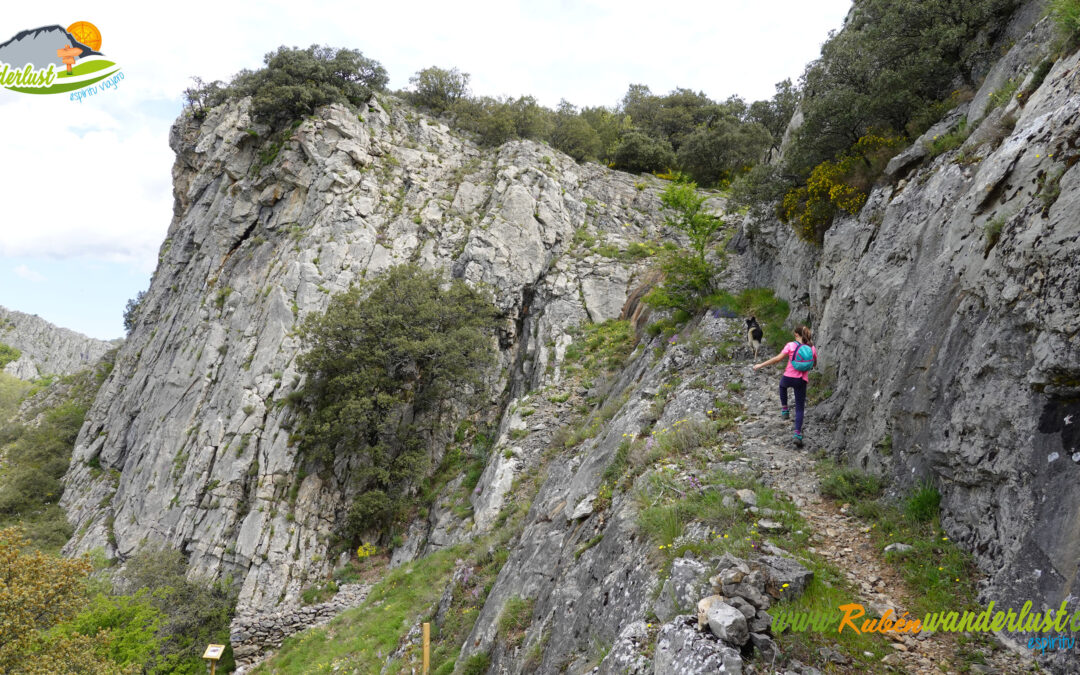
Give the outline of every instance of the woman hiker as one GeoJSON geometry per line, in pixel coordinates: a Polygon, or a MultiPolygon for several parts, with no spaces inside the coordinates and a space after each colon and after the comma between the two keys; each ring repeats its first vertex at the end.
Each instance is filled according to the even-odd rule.
{"type": "Polygon", "coordinates": [[[787,388],[793,388],[795,397],[795,422],[793,438],[795,446],[803,447],[802,425],[809,371],[816,362],[816,347],[813,346],[811,328],[801,324],[793,331],[796,341],[787,343],[779,354],[768,360],[753,366],[754,371],[787,360],[786,367],[779,384],[779,392],[782,409],[781,414],[782,419],[788,419],[790,414],[788,405],[787,388]]]}

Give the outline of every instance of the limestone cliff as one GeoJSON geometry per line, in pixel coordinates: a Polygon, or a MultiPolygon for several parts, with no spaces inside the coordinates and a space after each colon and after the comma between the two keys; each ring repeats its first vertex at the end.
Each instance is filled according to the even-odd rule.
{"type": "Polygon", "coordinates": [[[20,357],[4,366],[4,372],[24,380],[31,380],[50,375],[64,375],[71,374],[92,366],[110,349],[118,345],[120,340],[107,341],[90,338],[68,329],[58,327],[38,317],[0,307],[0,342],[15,348],[21,352],[20,357]]]}
{"type": "MultiPolygon", "coordinates": [[[[378,97],[359,113],[334,105],[296,128],[283,143],[260,138],[244,102],[218,107],[201,123],[185,115],[173,126],[170,142],[176,152],[174,217],[138,321],[91,412],[75,449],[63,501],[78,532],[66,549],[73,554],[100,546],[123,559],[144,540],[160,541],[188,552],[193,571],[242,579],[241,612],[293,603],[306,580],[323,576],[334,566],[327,553],[349,502],[348,465],[340,464],[331,479],[302,474],[287,431],[293,413],[283,401],[301,383],[294,364],[301,346],[292,329],[308,313],[324,309],[331,295],[396,263],[411,261],[492,288],[504,317],[498,378],[491,391],[491,412],[535,385],[568,342],[567,329],[586,320],[617,318],[644,264],[596,254],[586,243],[605,243],[611,251],[659,234],[657,181],[581,164],[534,142],[516,142],[486,151],[391,98],[378,97]],[[89,462],[117,470],[118,479],[89,469],[89,462]]],[[[469,528],[449,519],[438,524],[430,547],[451,544],[469,528]]],[[[502,492],[478,510],[478,521],[497,512],[502,492]]]]}

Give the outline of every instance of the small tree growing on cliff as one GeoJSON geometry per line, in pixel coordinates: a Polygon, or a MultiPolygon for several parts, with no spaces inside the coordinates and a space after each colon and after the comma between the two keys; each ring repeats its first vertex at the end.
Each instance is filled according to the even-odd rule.
{"type": "Polygon", "coordinates": [[[302,448],[309,457],[329,463],[342,453],[358,453],[360,461],[354,462],[361,491],[349,514],[349,532],[354,536],[373,529],[384,529],[397,518],[406,503],[407,490],[424,474],[428,466],[427,439],[439,421],[445,398],[477,390],[494,355],[493,334],[496,323],[496,311],[488,296],[457,279],[446,285],[440,275],[409,264],[391,268],[386,274],[332,298],[325,313],[308,316],[300,331],[307,350],[299,360],[300,369],[308,375],[307,385],[297,398],[302,416],[298,431],[302,448]]]}
{"type": "Polygon", "coordinates": [[[313,113],[317,107],[332,103],[349,103],[356,106],[366,103],[372,92],[384,89],[388,79],[386,71],[377,61],[364,57],[360,51],[313,45],[305,49],[282,47],[264,57],[265,67],[257,71],[242,71],[230,85],[230,94],[236,96],[252,96],[252,116],[258,121],[279,127],[313,113]]]}
{"type": "Polygon", "coordinates": [[[714,290],[713,278],[717,272],[716,266],[706,259],[706,250],[709,243],[725,223],[722,219],[708,212],[705,204],[707,197],[699,193],[695,183],[678,181],[669,184],[660,197],[666,214],[665,223],[670,228],[681,231],[689,237],[691,249],[667,252],[660,265],[665,279],[644,298],[645,302],[655,307],[684,310],[690,312],[697,311],[702,300],[714,290]]]}

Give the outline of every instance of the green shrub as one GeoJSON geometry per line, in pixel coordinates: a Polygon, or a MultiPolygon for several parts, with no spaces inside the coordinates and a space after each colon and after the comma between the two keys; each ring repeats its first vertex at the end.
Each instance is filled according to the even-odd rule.
{"type": "Polygon", "coordinates": [[[447,70],[433,66],[419,71],[410,78],[410,84],[415,88],[409,97],[414,105],[427,108],[438,114],[450,108],[456,103],[468,96],[468,87],[470,75],[462,72],[455,68],[447,70]]]}
{"type": "Polygon", "coordinates": [[[149,590],[143,588],[130,596],[120,595],[98,594],[93,597],[86,608],[77,616],[58,630],[63,633],[75,633],[90,637],[97,636],[100,630],[109,631],[109,640],[105,646],[104,655],[118,666],[143,666],[154,661],[162,648],[162,639],[158,634],[167,617],[152,601],[149,590]]]}
{"type": "Polygon", "coordinates": [[[791,225],[803,240],[820,245],[835,216],[842,211],[854,215],[861,209],[874,182],[902,143],[902,139],[887,132],[870,132],[863,136],[845,153],[833,160],[827,160],[813,168],[805,186],[791,190],[784,196],[779,216],[782,221],[791,225]]]}
{"type": "Polygon", "coordinates": [[[535,98],[530,96],[524,96],[517,99],[484,97],[460,99],[450,109],[456,127],[477,134],[480,143],[487,146],[497,146],[514,139],[525,138],[544,140],[549,138],[554,123],[552,111],[538,104],[535,98]]]}
{"type": "Polygon", "coordinates": [[[959,82],[963,88],[976,87],[974,61],[989,57],[996,41],[1009,23],[1008,18],[1019,3],[1015,0],[972,0],[960,6],[951,0],[866,0],[858,3],[845,27],[826,42],[821,51],[821,58],[809,65],[803,77],[805,95],[799,105],[804,118],[784,156],[790,174],[806,177],[815,166],[843,155],[854,140],[877,128],[900,134],[931,105],[947,97],[959,82]]]}
{"type": "Polygon", "coordinates": [[[667,251],[661,261],[660,268],[663,274],[663,282],[651,290],[643,300],[646,304],[659,308],[683,310],[694,314],[702,308],[702,303],[715,289],[714,279],[719,271],[715,265],[706,259],[706,247],[725,224],[722,219],[709,213],[705,205],[707,197],[697,191],[695,182],[673,182],[667,186],[661,196],[665,216],[665,225],[686,235],[690,239],[691,251],[667,251]]]}
{"type": "Polygon", "coordinates": [[[145,299],[146,291],[140,291],[135,297],[128,300],[123,315],[123,323],[126,333],[129,335],[134,328],[138,320],[142,303],[145,299]]]}
{"type": "MultiPolygon", "coordinates": [[[[187,562],[181,552],[169,549],[158,549],[145,545],[128,559],[123,578],[125,588],[140,589],[131,599],[106,596],[98,601],[98,611],[91,612],[84,620],[89,628],[112,617],[122,619],[125,612],[141,618],[142,629],[132,625],[126,633],[131,639],[130,652],[136,653],[152,647],[151,658],[143,662],[144,672],[155,675],[178,673],[189,675],[201,675],[206,667],[200,656],[208,643],[229,644],[229,627],[235,606],[236,594],[227,581],[214,582],[203,579],[189,579],[187,562]],[[154,626],[152,638],[148,629],[154,626]]],[[[217,667],[226,672],[235,667],[230,645],[217,667]]]]}
{"type": "Polygon", "coordinates": [[[425,439],[441,424],[443,401],[451,395],[480,391],[487,365],[493,361],[496,310],[487,296],[456,279],[443,290],[441,276],[412,264],[395,266],[376,279],[362,283],[332,298],[325,313],[309,315],[299,330],[307,351],[299,358],[299,367],[309,378],[297,403],[301,417],[298,430],[302,451],[310,458],[330,464],[340,452],[356,453],[363,457],[355,476],[362,490],[350,512],[349,534],[354,537],[369,529],[384,530],[406,504],[407,492],[427,471],[428,450],[425,439]]]}
{"type": "Polygon", "coordinates": [[[618,370],[632,352],[636,343],[636,338],[632,325],[629,321],[611,319],[600,323],[587,323],[579,330],[573,330],[574,340],[567,348],[565,354],[565,362],[581,368],[587,377],[618,370]]]}
{"type": "Polygon", "coordinates": [[[21,351],[4,343],[0,343],[0,370],[9,363],[18,359],[21,357],[21,351]]]}
{"type": "Polygon", "coordinates": [[[574,106],[563,99],[560,104],[554,117],[554,123],[551,135],[551,146],[567,154],[577,161],[596,159],[603,150],[600,136],[587,120],[580,116],[574,106]]]}
{"type": "Polygon", "coordinates": [[[620,141],[614,152],[613,167],[633,173],[639,173],[653,171],[660,171],[675,166],[676,158],[669,141],[662,139],[657,139],[639,131],[630,131],[622,136],[620,141]]]}
{"type": "Polygon", "coordinates": [[[697,181],[705,185],[712,185],[725,181],[759,163],[765,152],[772,144],[773,138],[763,125],[753,122],[744,122],[733,116],[723,116],[706,126],[700,127],[685,138],[678,151],[678,163],[681,169],[687,172],[697,181]]]}
{"type": "Polygon", "coordinates": [[[256,71],[242,71],[227,88],[231,96],[252,96],[252,115],[257,120],[277,128],[311,114],[320,106],[332,103],[347,103],[358,106],[366,103],[373,92],[384,89],[388,79],[385,69],[376,61],[364,57],[360,51],[313,45],[306,49],[282,47],[264,57],[264,68],[256,71]]]}

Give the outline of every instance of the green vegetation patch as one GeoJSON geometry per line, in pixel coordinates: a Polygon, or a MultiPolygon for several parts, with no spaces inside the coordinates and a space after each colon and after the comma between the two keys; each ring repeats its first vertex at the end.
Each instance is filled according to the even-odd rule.
{"type": "Polygon", "coordinates": [[[838,501],[851,504],[851,512],[869,524],[872,539],[880,551],[892,543],[911,545],[911,551],[885,553],[886,559],[897,567],[913,593],[911,610],[913,615],[919,616],[945,608],[958,611],[975,608],[977,569],[971,556],[957,547],[940,528],[940,493],[933,484],[924,481],[900,501],[889,501],[882,497],[884,486],[880,479],[855,469],[845,468],[824,460],[817,465],[823,494],[838,501]]]}
{"type": "Polygon", "coordinates": [[[378,672],[386,662],[386,657],[396,649],[401,638],[439,597],[449,580],[457,557],[464,553],[461,546],[446,549],[389,571],[372,589],[362,606],[345,611],[324,627],[306,631],[288,638],[274,657],[253,672],[260,673],[301,674],[336,665],[349,666],[363,672],[378,672]]]}
{"type": "Polygon", "coordinates": [[[387,533],[393,524],[407,515],[408,493],[429,472],[427,438],[443,423],[444,401],[453,396],[469,402],[483,391],[484,375],[493,358],[497,312],[488,295],[456,279],[444,287],[442,275],[411,264],[393,267],[381,276],[352,287],[349,291],[333,297],[325,313],[309,315],[299,330],[306,350],[298,360],[300,370],[308,376],[305,388],[290,398],[300,414],[297,435],[303,452],[309,459],[329,465],[341,451],[361,455],[355,477],[361,489],[348,514],[347,535],[355,542],[365,531],[387,533]]]}
{"type": "Polygon", "coordinates": [[[9,363],[21,358],[21,351],[4,343],[0,343],[0,370],[9,363]]]}
{"type": "Polygon", "coordinates": [[[636,341],[632,325],[629,321],[612,319],[599,323],[588,323],[579,328],[572,328],[569,332],[574,339],[565,352],[566,369],[569,374],[579,370],[587,377],[594,377],[599,374],[615,371],[620,368],[633,351],[636,341]]]}

